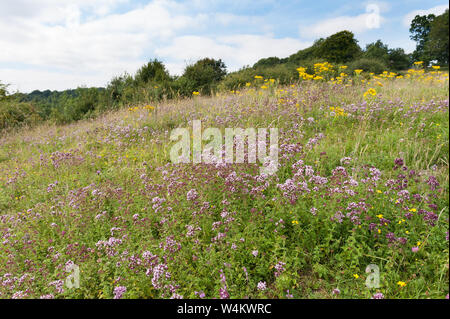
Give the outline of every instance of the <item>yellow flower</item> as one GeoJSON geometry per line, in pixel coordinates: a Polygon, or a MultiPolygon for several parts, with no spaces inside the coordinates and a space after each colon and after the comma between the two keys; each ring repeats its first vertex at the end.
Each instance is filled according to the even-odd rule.
{"type": "Polygon", "coordinates": [[[440,66],[433,65],[432,68],[437,70],[440,69],[440,66]]]}
{"type": "Polygon", "coordinates": [[[411,212],[415,212],[418,211],[414,208],[408,210],[411,212]]]}
{"type": "Polygon", "coordinates": [[[377,93],[375,89],[372,88],[367,91],[367,92],[372,95],[375,96],[377,93]]]}
{"type": "Polygon", "coordinates": [[[355,69],[354,72],[358,75],[362,72],[364,71],[361,69],[355,69]]]}
{"type": "Polygon", "coordinates": [[[200,94],[198,91],[194,91],[192,94],[196,96],[200,94]]]}
{"type": "Polygon", "coordinates": [[[293,219],[292,224],[297,225],[300,223],[296,220],[294,220],[293,219]]]}
{"type": "Polygon", "coordinates": [[[255,75],[254,78],[257,79],[263,79],[263,77],[258,75],[255,75]]]}
{"type": "Polygon", "coordinates": [[[261,85],[261,89],[267,89],[267,86],[263,85],[262,87],[261,85]]]}
{"type": "Polygon", "coordinates": [[[406,283],[402,281],[398,281],[397,284],[398,285],[401,287],[405,287],[407,284],[406,283]]]}
{"type": "Polygon", "coordinates": [[[380,190],[376,190],[377,193],[381,194],[383,192],[380,190]]]}
{"type": "Polygon", "coordinates": [[[246,87],[248,87],[252,84],[249,82],[248,82],[246,83],[246,87]]]}
{"type": "Polygon", "coordinates": [[[380,219],[383,218],[383,215],[381,214],[375,216],[380,219]]]}
{"type": "Polygon", "coordinates": [[[359,275],[357,274],[353,274],[353,277],[356,279],[360,278],[359,277],[359,275]]]}
{"type": "Polygon", "coordinates": [[[340,65],[340,68],[345,69],[348,67],[346,65],[342,65],[341,67],[340,65]]]}
{"type": "Polygon", "coordinates": [[[363,94],[364,98],[369,95],[376,96],[377,93],[375,89],[371,88],[369,89],[363,94]]]}

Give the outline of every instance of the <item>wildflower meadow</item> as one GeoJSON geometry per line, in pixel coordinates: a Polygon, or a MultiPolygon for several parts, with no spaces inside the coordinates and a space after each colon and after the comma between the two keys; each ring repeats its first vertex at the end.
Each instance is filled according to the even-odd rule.
{"type": "MultiPolygon", "coordinates": [[[[321,62],[315,64],[313,75],[298,65],[298,79],[287,85],[259,75],[238,89],[217,91],[212,97],[195,90],[189,98],[133,105],[65,125],[45,123],[32,127],[22,127],[3,134],[0,139],[0,298],[146,298],[181,298],[192,299],[233,298],[339,298],[449,298],[449,74],[436,66],[426,71],[419,62],[403,73],[371,73],[362,69],[350,70],[344,65],[321,62]],[[175,142],[169,137],[176,128],[192,129],[194,121],[200,121],[203,128],[214,128],[224,136],[225,128],[277,129],[277,160],[271,175],[261,172],[261,161],[228,162],[224,161],[225,146],[220,147],[214,161],[172,163],[170,154],[175,142]]],[[[244,159],[249,157],[249,147],[245,142],[244,159]]]]}

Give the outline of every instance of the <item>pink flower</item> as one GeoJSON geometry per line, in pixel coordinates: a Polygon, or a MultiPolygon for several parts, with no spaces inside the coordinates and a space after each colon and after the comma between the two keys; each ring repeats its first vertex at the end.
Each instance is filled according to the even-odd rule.
{"type": "Polygon", "coordinates": [[[373,299],[384,299],[384,295],[381,293],[375,293],[372,298],[373,299]]]}
{"type": "Polygon", "coordinates": [[[123,286],[119,286],[114,288],[114,299],[121,299],[124,293],[126,292],[127,288],[123,286]]]}
{"type": "Polygon", "coordinates": [[[258,281],[257,288],[257,289],[263,291],[267,289],[267,287],[266,282],[264,282],[260,281],[259,283],[258,281]]]}

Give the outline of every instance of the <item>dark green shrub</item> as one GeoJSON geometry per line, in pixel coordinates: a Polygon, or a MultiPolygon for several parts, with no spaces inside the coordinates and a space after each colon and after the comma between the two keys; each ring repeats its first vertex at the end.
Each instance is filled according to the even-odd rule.
{"type": "Polygon", "coordinates": [[[396,71],[405,70],[411,67],[412,63],[410,55],[406,54],[402,48],[398,48],[394,49],[389,49],[388,62],[388,67],[393,70],[396,71]]]}
{"type": "Polygon", "coordinates": [[[198,91],[205,95],[210,95],[212,91],[216,89],[218,83],[223,79],[226,74],[226,66],[222,60],[216,60],[209,58],[205,58],[198,61],[195,64],[187,66],[184,72],[183,77],[188,89],[193,88],[193,90],[198,91]]]}
{"type": "Polygon", "coordinates": [[[281,59],[277,57],[271,57],[267,58],[263,58],[256,62],[253,66],[253,68],[266,67],[270,67],[284,63],[288,60],[286,59],[281,59]]]}
{"type": "Polygon", "coordinates": [[[107,104],[111,107],[114,107],[131,98],[130,93],[128,89],[134,86],[134,82],[132,76],[127,73],[122,74],[124,75],[117,76],[112,79],[108,84],[106,89],[106,93],[109,99],[109,103],[107,104]]]}
{"type": "Polygon", "coordinates": [[[79,120],[93,116],[96,110],[99,109],[101,104],[106,102],[105,93],[97,88],[78,88],[76,91],[76,96],[72,97],[65,93],[60,100],[60,106],[56,107],[51,110],[50,118],[57,123],[67,123],[79,120]]]}
{"type": "Polygon", "coordinates": [[[254,80],[254,76],[258,74],[257,70],[253,68],[248,67],[242,69],[238,71],[227,74],[220,84],[219,87],[220,90],[235,90],[240,88],[245,87],[246,83],[250,83],[254,80]]]}
{"type": "Polygon", "coordinates": [[[387,66],[381,60],[362,58],[357,60],[350,63],[349,66],[349,71],[351,75],[355,69],[361,69],[365,72],[372,72],[376,74],[379,74],[386,70],[387,70],[387,66]]]}
{"type": "Polygon", "coordinates": [[[24,125],[31,125],[43,120],[41,119],[35,107],[30,103],[23,102],[19,102],[13,99],[6,100],[0,100],[0,130],[19,126],[24,125]]]}
{"type": "Polygon", "coordinates": [[[330,36],[320,43],[314,53],[315,57],[324,59],[329,62],[336,63],[345,63],[353,60],[358,57],[361,53],[361,49],[358,45],[353,33],[349,31],[342,31],[337,33],[330,36]]]}
{"type": "Polygon", "coordinates": [[[135,80],[138,85],[143,84],[149,83],[156,84],[167,82],[171,80],[171,78],[163,63],[155,59],[149,62],[145,65],[140,68],[136,73],[135,80]]]}

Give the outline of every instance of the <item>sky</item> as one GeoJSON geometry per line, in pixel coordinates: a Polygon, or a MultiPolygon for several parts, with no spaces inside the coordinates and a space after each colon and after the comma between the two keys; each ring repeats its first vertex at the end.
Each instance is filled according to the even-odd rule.
{"type": "Polygon", "coordinates": [[[261,58],[273,56],[286,57],[310,45],[317,39],[344,30],[353,31],[361,47],[380,39],[391,48],[401,47],[408,53],[414,50],[415,44],[409,37],[410,22],[416,14],[443,14],[449,3],[441,0],[400,0],[394,1],[326,0],[322,1],[300,0],[193,0],[189,1],[160,0],[0,0],[0,82],[9,85],[9,92],[19,91],[26,93],[35,90],[61,90],[83,86],[106,86],[113,77],[125,73],[134,74],[143,64],[155,58],[163,62],[172,75],[181,75],[185,67],[204,57],[223,59],[229,71],[235,71],[247,65],[252,65],[261,58]]]}

